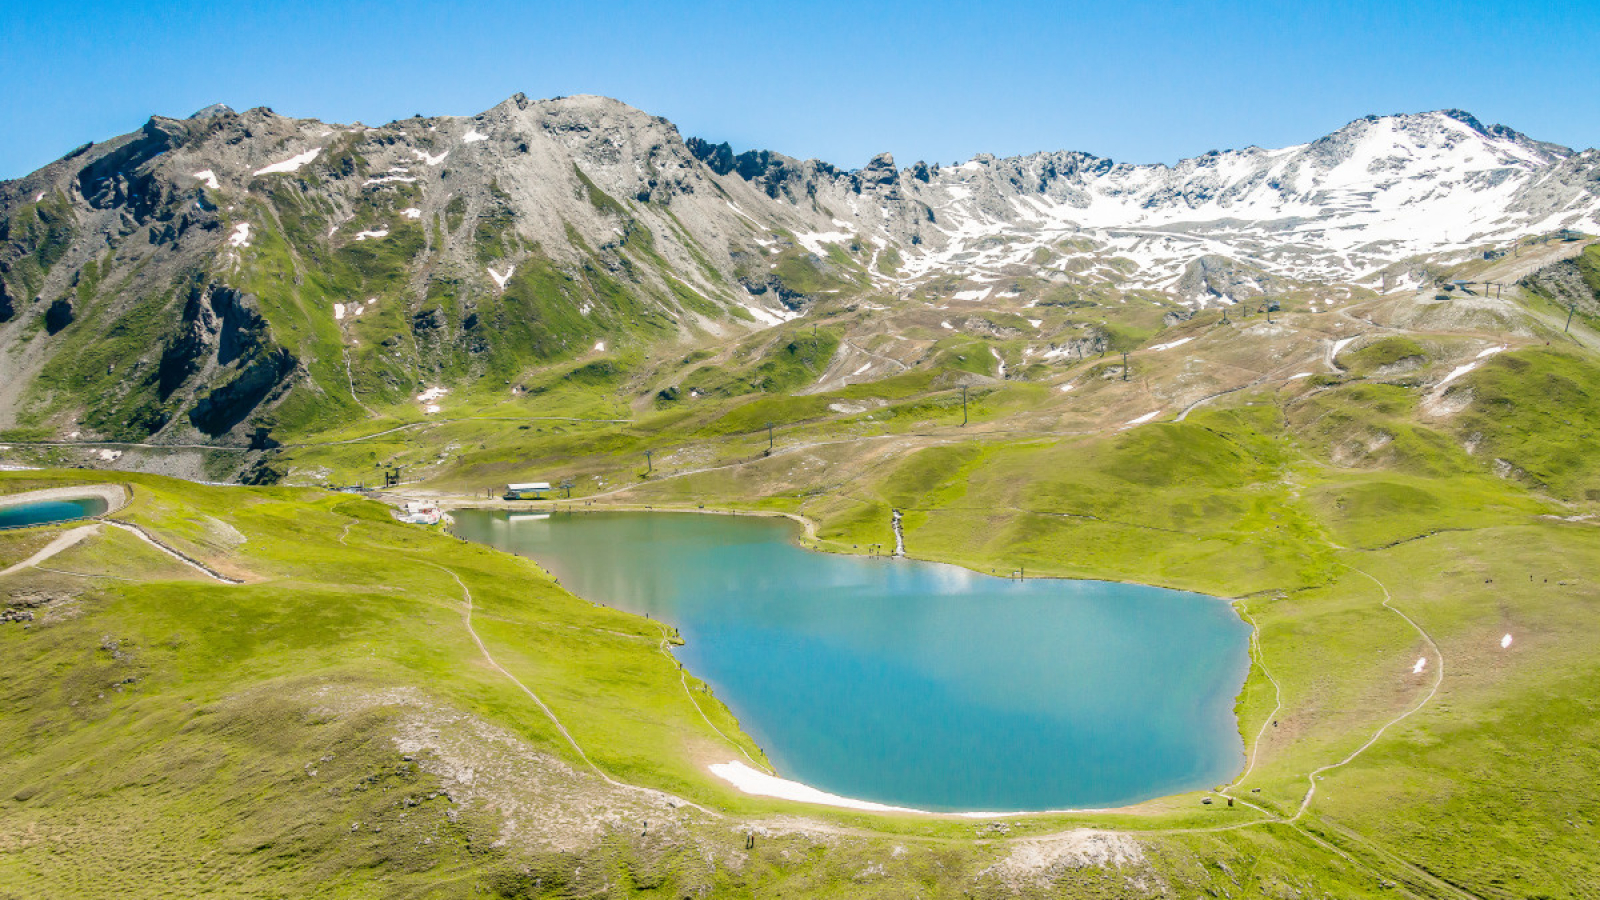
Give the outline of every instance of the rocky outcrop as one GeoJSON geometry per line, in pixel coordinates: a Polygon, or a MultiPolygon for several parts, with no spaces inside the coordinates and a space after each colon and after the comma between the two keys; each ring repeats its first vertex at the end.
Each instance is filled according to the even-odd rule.
{"type": "Polygon", "coordinates": [[[296,369],[296,359],[285,349],[275,345],[255,297],[218,283],[192,285],[183,312],[182,327],[162,352],[158,373],[158,389],[162,401],[188,389],[196,393],[187,418],[190,424],[206,435],[217,437],[233,431],[269,399],[283,393],[296,369]]]}
{"type": "Polygon", "coordinates": [[[1571,306],[1588,315],[1600,315],[1600,264],[1581,257],[1560,261],[1535,271],[1521,280],[1519,285],[1549,298],[1562,306],[1571,306]]]}
{"type": "Polygon", "coordinates": [[[8,268],[0,262],[0,325],[15,318],[17,311],[17,303],[6,282],[5,277],[8,268]]]}
{"type": "Polygon", "coordinates": [[[198,398],[190,411],[189,420],[196,428],[210,436],[217,437],[232,431],[272,397],[280,393],[296,367],[296,360],[283,348],[270,348],[253,355],[239,368],[235,377],[198,398]]]}
{"type": "Polygon", "coordinates": [[[1175,292],[1183,299],[1199,306],[1232,305],[1286,290],[1289,285],[1285,280],[1227,258],[1214,255],[1205,255],[1194,260],[1187,266],[1175,285],[1175,292]]]}
{"type": "Polygon", "coordinates": [[[74,306],[71,300],[63,297],[55,300],[50,304],[45,313],[44,318],[45,327],[48,334],[54,335],[62,331],[76,319],[74,306]]]}

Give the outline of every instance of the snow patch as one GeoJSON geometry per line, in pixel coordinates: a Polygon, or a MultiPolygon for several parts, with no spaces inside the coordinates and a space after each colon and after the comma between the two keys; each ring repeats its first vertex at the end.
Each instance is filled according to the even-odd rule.
{"type": "Polygon", "coordinates": [[[488,136],[480,133],[473,129],[468,132],[462,139],[462,144],[469,144],[488,140],[488,136]]]}
{"type": "Polygon", "coordinates": [[[1134,426],[1143,424],[1148,422],[1160,415],[1160,409],[1146,414],[1127,422],[1126,426],[1134,426]]]}
{"type": "Polygon", "coordinates": [[[1290,376],[1287,380],[1292,381],[1310,377],[1315,373],[1309,372],[1301,372],[1290,376]]]}
{"type": "Polygon", "coordinates": [[[1431,399],[1436,399],[1442,396],[1446,387],[1459,378],[1475,370],[1482,364],[1482,360],[1506,350],[1508,348],[1502,345],[1486,349],[1478,354],[1474,361],[1457,367],[1435,386],[1431,394],[1431,399]]]}
{"type": "Polygon", "coordinates": [[[954,328],[949,321],[941,321],[941,327],[948,330],[954,330],[954,328]]]}
{"type": "Polygon", "coordinates": [[[1042,320],[1034,319],[1028,319],[1029,324],[1035,329],[1039,329],[1042,325],[1042,320]]]}
{"type": "Polygon", "coordinates": [[[1513,641],[1513,636],[1508,633],[1501,638],[1500,645],[1502,649],[1509,648],[1513,641]]]}
{"type": "Polygon", "coordinates": [[[417,401],[423,404],[423,411],[428,414],[435,414],[441,411],[441,406],[435,401],[447,394],[449,389],[442,387],[431,387],[416,396],[417,401]]]}
{"type": "Polygon", "coordinates": [[[606,345],[604,341],[598,341],[594,346],[594,350],[598,352],[604,352],[606,349],[606,345]]]}
{"type": "Polygon", "coordinates": [[[402,215],[406,218],[415,220],[421,218],[421,210],[413,207],[402,210],[402,215]]]}
{"type": "Polygon", "coordinates": [[[315,159],[321,153],[323,148],[315,148],[278,163],[272,164],[254,172],[256,176],[281,173],[292,173],[298,171],[301,167],[315,159]]]}
{"type": "Polygon", "coordinates": [[[853,237],[852,233],[840,231],[841,232],[818,232],[797,234],[796,239],[810,252],[820,257],[826,257],[827,253],[826,249],[823,245],[829,243],[841,243],[851,241],[853,237]]]}
{"type": "Polygon", "coordinates": [[[1423,672],[1426,667],[1428,661],[1426,657],[1422,657],[1417,660],[1413,667],[1412,674],[1419,674],[1423,672]]]}
{"type": "Polygon", "coordinates": [[[246,247],[250,246],[249,240],[251,227],[249,223],[239,223],[229,238],[229,245],[235,247],[246,247]]]}
{"type": "Polygon", "coordinates": [[[993,288],[984,288],[975,290],[957,292],[953,295],[953,299],[957,301],[970,302],[977,302],[985,300],[993,288]]]}
{"type": "Polygon", "coordinates": [[[200,180],[210,189],[215,190],[220,189],[220,184],[213,170],[209,169],[194,173],[194,177],[200,180]]]}
{"type": "Polygon", "coordinates": [[[392,182],[414,183],[419,180],[415,177],[404,174],[395,174],[367,179],[363,184],[366,186],[382,184],[392,182]]]}
{"type": "Polygon", "coordinates": [[[335,320],[339,321],[344,319],[346,314],[346,307],[344,303],[335,302],[333,305],[335,320]]]}
{"type": "Polygon", "coordinates": [[[728,782],[745,794],[844,808],[881,812],[916,812],[911,809],[844,797],[822,791],[804,784],[758,771],[738,760],[721,764],[713,764],[708,767],[712,774],[728,782]]]}
{"type": "Polygon", "coordinates": [[[1180,346],[1193,340],[1194,336],[1189,336],[1170,342],[1155,345],[1150,348],[1153,351],[1162,351],[1180,346]]]}
{"type": "Polygon", "coordinates": [[[381,238],[389,236],[389,228],[385,226],[379,229],[359,232],[354,236],[354,240],[361,241],[371,238],[381,238]]]}
{"type": "Polygon", "coordinates": [[[1060,386],[1059,389],[1060,392],[1065,393],[1069,392],[1074,389],[1075,385],[1072,383],[1068,383],[1060,386]]]}
{"type": "Polygon", "coordinates": [[[449,154],[448,150],[435,156],[430,155],[421,150],[413,149],[413,153],[418,160],[430,166],[438,166],[446,159],[449,154]]]}
{"type": "Polygon", "coordinates": [[[492,268],[486,268],[487,272],[499,289],[503,290],[510,279],[514,275],[515,265],[508,267],[504,274],[498,273],[492,268]]]}

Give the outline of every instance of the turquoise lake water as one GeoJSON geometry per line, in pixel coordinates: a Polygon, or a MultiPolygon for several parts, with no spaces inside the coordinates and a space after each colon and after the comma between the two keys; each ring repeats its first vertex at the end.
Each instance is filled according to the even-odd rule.
{"type": "Polygon", "coordinates": [[[673,652],[729,706],[783,776],[844,796],[930,810],[1039,810],[1117,805],[1226,782],[1245,761],[1232,706],[1248,669],[1249,627],[1220,599],[1144,586],[1090,581],[999,579],[949,565],[822,554],[796,546],[797,526],[782,519],[663,513],[559,513],[547,518],[509,517],[501,511],[454,511],[459,536],[536,559],[578,596],[673,623],[688,642],[673,652]]]}
{"type": "Polygon", "coordinates": [[[0,530],[66,521],[104,514],[107,508],[106,502],[98,498],[42,501],[0,508],[0,530]]]}

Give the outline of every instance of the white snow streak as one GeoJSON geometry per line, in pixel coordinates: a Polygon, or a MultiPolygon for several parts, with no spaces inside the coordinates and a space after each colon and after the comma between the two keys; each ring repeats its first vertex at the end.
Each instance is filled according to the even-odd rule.
{"type": "Polygon", "coordinates": [[[509,266],[504,274],[498,273],[492,268],[487,268],[487,272],[499,289],[503,290],[510,279],[514,274],[515,266],[509,266]]]}
{"type": "Polygon", "coordinates": [[[1171,342],[1159,344],[1149,347],[1153,351],[1162,351],[1180,346],[1194,340],[1194,336],[1189,336],[1171,342]]]}
{"type": "Polygon", "coordinates": [[[474,130],[469,131],[462,139],[462,144],[469,144],[477,142],[486,141],[489,137],[474,130]]]}
{"type": "Polygon", "coordinates": [[[200,180],[209,188],[213,190],[220,189],[220,184],[213,170],[209,169],[194,173],[194,177],[200,180]]]}
{"type": "Polygon", "coordinates": [[[254,172],[256,176],[281,173],[292,173],[297,171],[303,166],[313,160],[322,152],[322,148],[315,148],[278,163],[272,164],[254,172]]]}
{"type": "Polygon", "coordinates": [[[761,772],[736,760],[722,764],[713,764],[708,767],[711,772],[747,794],[836,807],[881,812],[915,812],[910,809],[844,797],[822,791],[804,784],[761,772]]]}

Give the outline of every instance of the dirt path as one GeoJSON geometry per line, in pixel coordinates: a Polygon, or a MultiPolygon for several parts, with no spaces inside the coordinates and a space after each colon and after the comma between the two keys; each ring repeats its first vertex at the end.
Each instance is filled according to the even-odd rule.
{"type": "Polygon", "coordinates": [[[1264,718],[1256,739],[1251,745],[1246,768],[1228,787],[1230,789],[1244,782],[1251,773],[1257,761],[1260,745],[1268,728],[1275,720],[1283,708],[1282,688],[1266,665],[1259,627],[1241,600],[1237,608],[1238,614],[1252,626],[1251,648],[1255,663],[1275,689],[1276,705],[1270,714],[1264,718]]]}
{"type": "Polygon", "coordinates": [[[8,575],[33,567],[74,546],[91,535],[97,534],[101,526],[97,523],[72,529],[62,533],[43,548],[28,558],[0,571],[0,577],[8,575]]]}
{"type": "Polygon", "coordinates": [[[687,670],[672,655],[669,648],[670,633],[664,624],[656,623],[662,632],[662,638],[658,646],[661,653],[668,658],[679,671],[681,683],[686,696],[708,726],[718,735],[741,752],[752,764],[776,776],[776,772],[770,765],[754,758],[743,745],[736,741],[715,725],[698,702],[687,682],[687,670]]]}
{"type": "Polygon", "coordinates": [[[1306,813],[1315,795],[1317,778],[1324,773],[1347,765],[1376,743],[1389,728],[1419,711],[1434,698],[1443,679],[1445,664],[1443,655],[1433,637],[1414,620],[1392,604],[1392,597],[1386,586],[1372,575],[1354,567],[1347,567],[1375,583],[1384,594],[1383,606],[1402,618],[1421,635],[1431,649],[1436,664],[1433,684],[1425,696],[1411,708],[1385,723],[1364,743],[1339,762],[1320,767],[1308,774],[1309,787],[1298,810],[1289,821],[1294,822],[1306,813]]]}

